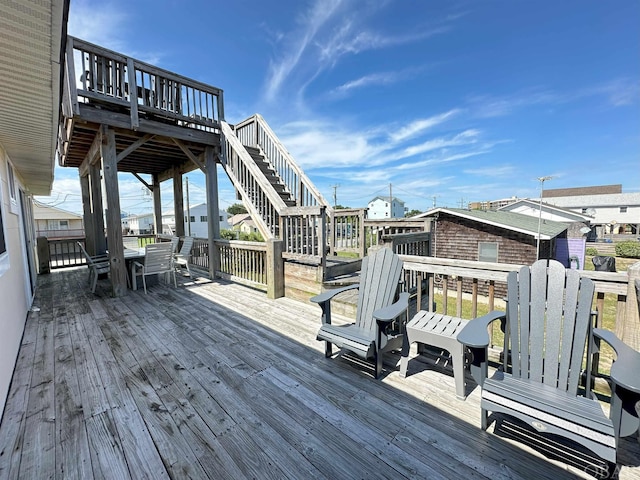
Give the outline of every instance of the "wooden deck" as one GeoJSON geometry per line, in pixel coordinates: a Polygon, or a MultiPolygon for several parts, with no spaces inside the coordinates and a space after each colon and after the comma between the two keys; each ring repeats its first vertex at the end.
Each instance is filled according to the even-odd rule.
{"type": "MultiPolygon", "coordinates": [[[[590,477],[574,457],[575,466],[549,459],[508,437],[522,434],[522,429],[503,420],[497,434],[479,430],[479,393],[476,387],[465,401],[456,400],[452,373],[423,360],[410,361],[408,378],[398,376],[398,357],[390,357],[381,381],[372,379],[371,370],[346,359],[324,359],[322,343],[315,341],[320,312],[317,306],[288,299],[268,300],[264,293],[226,282],[182,278],[178,290],[163,283],[121,298],[109,298],[101,288],[110,288],[107,281],[100,282],[95,296],[88,291],[85,268],[73,268],[40,276],[34,311],[29,316],[18,363],[0,431],[0,478],[106,478],[115,479],[138,478],[294,478],[477,478],[510,479],[590,477]]],[[[640,479],[640,447],[636,438],[623,440],[621,479],[640,479]]],[[[538,439],[526,432],[534,444],[538,439]]]]}

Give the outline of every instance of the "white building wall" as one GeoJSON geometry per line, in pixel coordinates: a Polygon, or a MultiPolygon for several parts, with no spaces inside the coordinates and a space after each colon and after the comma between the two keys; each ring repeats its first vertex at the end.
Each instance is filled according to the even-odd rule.
{"type": "MultiPolygon", "coordinates": [[[[208,238],[208,229],[207,204],[200,204],[191,207],[189,210],[190,216],[194,218],[191,223],[191,237],[208,238]]],[[[219,226],[220,230],[225,229],[230,230],[231,226],[228,221],[228,214],[225,210],[220,210],[219,226]]],[[[189,227],[186,221],[186,211],[185,213],[185,234],[189,233],[189,227]]]]}
{"type": "MultiPolygon", "coordinates": [[[[29,275],[25,259],[25,249],[22,222],[22,216],[18,205],[13,204],[10,200],[7,176],[7,156],[0,144],[0,208],[7,251],[0,255],[0,406],[0,418],[2,415],[20,345],[28,311],[31,305],[32,298],[30,294],[29,275]]],[[[20,185],[16,174],[15,181],[16,193],[20,185]]]]}
{"type": "Polygon", "coordinates": [[[403,218],[405,213],[404,209],[405,203],[394,198],[390,205],[388,198],[385,199],[378,197],[368,203],[368,208],[367,217],[371,219],[398,218],[403,218]]]}
{"type": "Polygon", "coordinates": [[[613,226],[614,231],[626,224],[640,225],[640,193],[621,193],[619,194],[584,195],[578,196],[556,197],[548,197],[542,198],[544,202],[561,207],[573,210],[579,213],[587,213],[583,210],[592,209],[595,211],[591,223],[595,225],[606,225],[608,234],[613,226]]]}

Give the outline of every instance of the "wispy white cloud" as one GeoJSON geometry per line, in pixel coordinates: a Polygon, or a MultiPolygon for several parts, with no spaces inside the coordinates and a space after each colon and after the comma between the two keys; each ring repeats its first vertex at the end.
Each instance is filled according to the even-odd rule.
{"type": "Polygon", "coordinates": [[[407,125],[407,126],[395,132],[390,135],[391,140],[395,142],[399,142],[413,137],[431,128],[448,120],[461,112],[461,109],[453,109],[446,112],[426,118],[415,120],[407,125]]]}
{"type": "Polygon", "coordinates": [[[537,105],[560,103],[565,103],[569,97],[550,91],[533,90],[525,91],[510,95],[499,96],[487,95],[474,96],[469,98],[469,102],[472,110],[476,117],[489,118],[509,115],[515,111],[522,108],[537,105]]]}
{"type": "Polygon", "coordinates": [[[576,94],[580,96],[603,95],[611,106],[616,107],[622,107],[634,104],[640,102],[640,83],[637,79],[621,78],[617,78],[603,84],[583,89],[576,94]]]}
{"type": "MultiPolygon", "coordinates": [[[[449,31],[453,20],[445,19],[431,27],[420,26],[400,34],[396,34],[370,29],[366,24],[367,18],[385,7],[385,2],[370,3],[364,8],[362,3],[345,0],[315,0],[297,23],[296,27],[287,33],[278,32],[275,48],[280,49],[270,63],[265,83],[264,98],[268,101],[274,101],[285,84],[294,87],[286,90],[298,98],[303,95],[307,87],[323,72],[333,67],[347,55],[356,55],[366,51],[377,50],[417,42],[449,31]]],[[[399,77],[373,73],[337,88],[332,94],[343,94],[347,91],[361,87],[365,84],[392,82],[398,81],[399,77]]]]}
{"type": "Polygon", "coordinates": [[[346,54],[357,54],[365,51],[391,47],[412,43],[449,31],[450,27],[446,26],[441,26],[430,29],[408,33],[401,35],[387,35],[377,32],[365,31],[356,31],[357,25],[353,22],[347,19],[334,35],[330,36],[324,44],[319,46],[321,60],[325,60],[335,64],[338,58],[346,54]]]}
{"type": "Polygon", "coordinates": [[[410,146],[405,148],[393,157],[396,159],[401,159],[414,156],[420,154],[449,147],[453,147],[467,145],[476,143],[480,134],[480,131],[475,129],[469,129],[449,138],[441,137],[428,140],[419,144],[410,146]]]}
{"type": "Polygon", "coordinates": [[[363,76],[355,80],[350,81],[343,84],[331,91],[329,95],[338,96],[344,96],[354,90],[361,88],[372,86],[388,85],[396,83],[404,79],[407,75],[403,72],[382,72],[378,73],[374,73],[363,76]]]}
{"type": "Polygon", "coordinates": [[[121,52],[125,45],[120,34],[123,28],[123,24],[127,21],[127,17],[122,7],[114,4],[108,1],[99,3],[74,0],[71,5],[68,26],[69,34],[99,45],[121,52]]]}
{"type": "Polygon", "coordinates": [[[397,170],[405,170],[414,169],[441,164],[453,162],[475,156],[486,154],[491,151],[483,148],[478,150],[470,151],[462,153],[451,154],[435,155],[420,161],[401,164],[394,168],[397,170]]]}
{"type": "Polygon", "coordinates": [[[481,168],[469,169],[464,169],[463,172],[464,174],[481,176],[500,177],[508,177],[513,176],[516,171],[516,167],[512,165],[505,165],[499,166],[490,165],[481,168]]]}
{"type": "Polygon", "coordinates": [[[283,35],[282,40],[287,42],[288,49],[279,60],[271,62],[266,85],[266,98],[271,101],[279,90],[282,84],[298,64],[307,48],[319,31],[341,5],[342,0],[328,0],[324,1],[316,1],[309,10],[299,21],[300,29],[288,35],[283,35]]]}

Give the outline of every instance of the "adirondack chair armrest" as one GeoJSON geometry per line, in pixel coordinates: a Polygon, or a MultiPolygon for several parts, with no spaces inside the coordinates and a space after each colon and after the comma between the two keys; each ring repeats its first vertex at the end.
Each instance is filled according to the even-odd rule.
{"type": "Polygon", "coordinates": [[[500,320],[506,318],[506,313],[501,311],[492,311],[485,315],[477,318],[467,323],[467,324],[458,335],[457,338],[459,342],[471,348],[485,348],[489,345],[490,339],[487,328],[493,321],[500,320]]]}
{"type": "Polygon", "coordinates": [[[144,269],[144,264],[141,263],[137,261],[134,261],[133,264],[135,266],[136,270],[137,268],[144,269]]]}
{"type": "Polygon", "coordinates": [[[359,284],[354,284],[334,289],[328,290],[314,297],[310,298],[310,301],[315,303],[322,304],[331,300],[335,296],[346,291],[355,289],[359,288],[359,284]]]}
{"type": "Polygon", "coordinates": [[[399,294],[399,299],[393,304],[375,311],[373,312],[373,316],[381,327],[386,324],[392,321],[404,312],[408,307],[408,303],[410,295],[407,291],[399,294]]]}
{"type": "Polygon", "coordinates": [[[640,377],[637,372],[640,372],[640,353],[630,347],[620,340],[613,332],[603,329],[597,328],[593,330],[593,335],[598,338],[603,340],[611,346],[615,352],[617,357],[613,363],[610,372],[610,379],[617,385],[637,394],[640,394],[640,377]]]}

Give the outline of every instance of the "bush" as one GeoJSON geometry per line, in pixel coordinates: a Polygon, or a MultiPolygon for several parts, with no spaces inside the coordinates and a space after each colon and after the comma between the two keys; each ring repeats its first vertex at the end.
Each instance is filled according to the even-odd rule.
{"type": "Polygon", "coordinates": [[[596,248],[594,247],[589,247],[587,248],[586,249],[586,255],[591,256],[597,256],[598,254],[598,252],[596,248]]]}
{"type": "Polygon", "coordinates": [[[220,232],[220,236],[222,239],[229,240],[235,240],[237,236],[237,232],[232,230],[224,229],[223,228],[220,232]]]}
{"type": "Polygon", "coordinates": [[[625,242],[620,242],[615,245],[616,256],[626,258],[640,258],[640,242],[630,241],[623,241],[625,242]]]}

